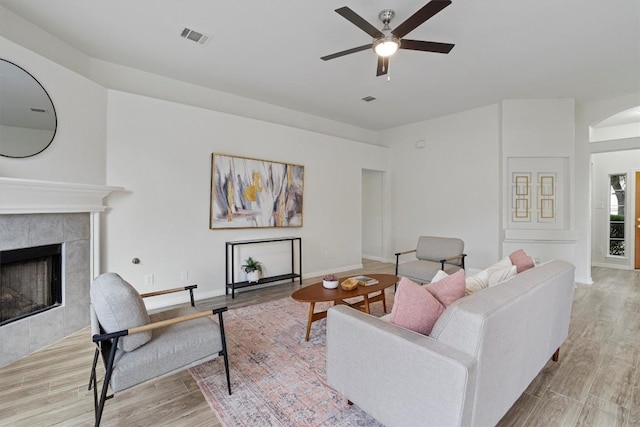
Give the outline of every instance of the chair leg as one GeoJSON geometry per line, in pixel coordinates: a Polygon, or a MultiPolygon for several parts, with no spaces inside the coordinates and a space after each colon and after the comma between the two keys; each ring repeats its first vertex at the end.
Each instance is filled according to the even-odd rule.
{"type": "Polygon", "coordinates": [[[107,363],[105,367],[105,375],[100,397],[99,402],[97,399],[97,391],[94,385],[94,398],[95,420],[95,427],[99,427],[106,400],[112,397],[107,395],[110,379],[112,374],[119,337],[115,337],[111,343],[111,346],[107,363]]]}
{"type": "Polygon", "coordinates": [[[219,324],[221,336],[221,341],[223,349],[218,355],[222,354],[224,361],[226,378],[228,387],[228,392],[230,396],[232,394],[231,389],[230,374],[229,369],[228,354],[226,342],[222,312],[218,313],[219,324]]]}
{"type": "Polygon", "coordinates": [[[93,362],[91,372],[90,379],[88,387],[88,390],[91,390],[93,384],[95,387],[96,379],[96,367],[99,354],[99,349],[96,345],[96,350],[95,350],[93,362]]]}
{"type": "MultiPolygon", "coordinates": [[[[400,254],[398,253],[397,252],[396,257],[395,275],[397,278],[398,273],[399,263],[399,258],[400,254]]],[[[397,292],[397,281],[394,285],[394,294],[396,290],[397,292]]]]}

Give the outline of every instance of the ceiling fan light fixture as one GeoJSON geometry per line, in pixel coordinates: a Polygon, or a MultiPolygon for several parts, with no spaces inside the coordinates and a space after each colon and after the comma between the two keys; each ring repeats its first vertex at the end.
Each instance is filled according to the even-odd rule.
{"type": "Polygon", "coordinates": [[[400,40],[393,36],[389,36],[376,40],[373,44],[373,49],[378,56],[383,57],[390,57],[399,49],[400,45],[400,40]]]}

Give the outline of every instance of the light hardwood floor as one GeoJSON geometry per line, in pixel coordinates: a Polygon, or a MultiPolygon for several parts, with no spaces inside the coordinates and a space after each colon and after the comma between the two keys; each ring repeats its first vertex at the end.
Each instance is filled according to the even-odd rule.
{"type": "MultiPolygon", "coordinates": [[[[500,422],[499,426],[640,426],[640,272],[593,268],[593,286],[577,285],[569,337],[562,347],[559,362],[550,362],[500,422]]],[[[0,426],[88,426],[93,424],[93,395],[87,388],[94,347],[90,341],[88,329],[84,329],[46,348],[32,354],[0,370],[0,426]]],[[[138,386],[121,393],[107,402],[102,426],[159,426],[163,425],[220,426],[219,422],[207,404],[188,372],[183,372],[138,386]]],[[[236,308],[286,297],[300,286],[296,283],[242,292],[233,300],[229,297],[218,297],[196,304],[203,309],[223,305],[236,308]]],[[[343,274],[374,273],[393,273],[393,265],[364,260],[364,268],[343,274]]],[[[308,278],[303,281],[303,286],[315,282],[319,278],[308,278]]]]}

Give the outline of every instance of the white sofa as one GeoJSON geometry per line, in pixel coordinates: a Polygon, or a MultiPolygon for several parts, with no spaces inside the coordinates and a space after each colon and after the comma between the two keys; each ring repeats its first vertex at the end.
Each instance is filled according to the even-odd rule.
{"type": "Polygon", "coordinates": [[[520,273],[504,282],[462,298],[449,306],[438,320],[429,336],[421,335],[345,306],[332,307],[328,312],[327,335],[327,383],[346,398],[387,426],[493,426],[501,419],[567,338],[574,290],[574,266],[562,261],[551,261],[520,273]]]}

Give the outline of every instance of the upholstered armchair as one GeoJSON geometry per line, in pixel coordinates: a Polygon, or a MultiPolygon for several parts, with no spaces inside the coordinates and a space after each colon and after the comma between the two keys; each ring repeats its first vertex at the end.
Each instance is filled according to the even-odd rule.
{"type": "Polygon", "coordinates": [[[104,273],[94,280],[90,287],[91,307],[91,328],[92,340],[96,345],[89,386],[94,392],[95,425],[99,426],[106,400],[114,396],[108,394],[108,386],[115,393],[125,390],[149,380],[181,371],[223,355],[228,390],[231,395],[228,358],[222,312],[227,311],[226,307],[200,313],[194,307],[193,290],[197,285],[140,295],[130,284],[114,273],[104,273]],[[142,298],[186,290],[190,293],[191,306],[174,309],[149,315],[142,298]],[[100,355],[106,368],[102,389],[98,397],[96,366],[100,355]],[[217,316],[217,322],[212,319],[213,315],[217,316]]]}
{"type": "Polygon", "coordinates": [[[449,274],[465,268],[465,262],[464,243],[461,239],[429,236],[420,236],[415,249],[395,253],[396,259],[396,275],[406,277],[414,281],[421,283],[429,283],[440,269],[449,274]],[[400,256],[411,253],[415,253],[416,260],[400,263],[400,256]]]}

